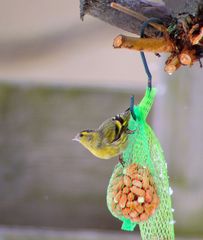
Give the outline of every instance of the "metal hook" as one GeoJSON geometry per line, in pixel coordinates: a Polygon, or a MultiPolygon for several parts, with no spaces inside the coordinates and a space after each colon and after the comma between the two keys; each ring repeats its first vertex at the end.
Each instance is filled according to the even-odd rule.
{"type": "Polygon", "coordinates": [[[135,121],[136,121],[137,118],[135,113],[134,110],[134,95],[132,95],[130,99],[130,111],[132,116],[135,121]]]}
{"type": "MultiPolygon", "coordinates": [[[[151,92],[152,86],[152,75],[149,69],[145,55],[143,51],[140,51],[141,58],[145,69],[145,71],[148,77],[148,87],[151,92]]],[[[140,37],[143,38],[144,36],[144,32],[146,27],[152,22],[156,23],[163,24],[161,20],[156,18],[151,18],[149,19],[143,23],[141,30],[140,37]]],[[[130,111],[132,116],[135,121],[136,121],[136,115],[134,111],[134,96],[131,96],[130,103],[130,111]]]]}
{"type": "MultiPolygon", "coordinates": [[[[147,61],[145,55],[143,51],[140,51],[141,56],[142,60],[145,70],[146,73],[148,77],[148,87],[151,91],[152,85],[152,76],[148,66],[147,61]]],[[[161,24],[163,22],[160,19],[156,18],[151,18],[149,19],[143,23],[140,34],[140,37],[143,38],[144,36],[144,32],[146,27],[151,23],[152,23],[152,22],[161,24]]]]}
{"type": "Polygon", "coordinates": [[[152,85],[152,76],[148,66],[147,61],[145,55],[143,51],[140,52],[140,53],[142,60],[145,70],[146,73],[148,77],[148,87],[151,91],[152,85]]]}

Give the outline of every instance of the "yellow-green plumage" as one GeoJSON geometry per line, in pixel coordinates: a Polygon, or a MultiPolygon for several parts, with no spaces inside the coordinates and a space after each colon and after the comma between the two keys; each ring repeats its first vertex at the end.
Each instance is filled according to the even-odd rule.
{"type": "Polygon", "coordinates": [[[119,114],[112,118],[108,119],[101,124],[98,129],[94,130],[84,130],[79,133],[75,138],[76,139],[73,139],[78,141],[94,155],[99,158],[104,159],[109,159],[116,156],[120,155],[123,152],[127,145],[128,134],[129,132],[128,127],[128,123],[130,116],[130,111],[128,110],[123,113],[119,114]]]}

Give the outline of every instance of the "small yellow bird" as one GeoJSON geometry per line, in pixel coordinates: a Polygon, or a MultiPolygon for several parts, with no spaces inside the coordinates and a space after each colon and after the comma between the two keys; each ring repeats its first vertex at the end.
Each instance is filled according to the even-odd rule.
{"type": "Polygon", "coordinates": [[[109,119],[108,119],[101,124],[98,129],[94,130],[84,130],[77,134],[75,138],[72,140],[78,141],[94,155],[99,158],[104,159],[109,159],[119,155],[123,152],[127,145],[128,135],[134,131],[129,130],[128,127],[128,122],[130,118],[130,110],[128,109],[123,113],[119,114],[109,119]]]}

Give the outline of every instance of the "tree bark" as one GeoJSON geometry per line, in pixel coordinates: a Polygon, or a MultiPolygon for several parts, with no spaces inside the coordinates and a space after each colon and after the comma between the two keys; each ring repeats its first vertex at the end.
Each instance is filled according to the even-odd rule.
{"type": "MultiPolygon", "coordinates": [[[[178,0],[178,4],[176,0],[164,0],[163,3],[157,3],[148,1],[140,0],[80,0],[80,15],[82,20],[86,14],[88,14],[98,18],[110,24],[120,28],[126,31],[134,33],[139,35],[141,27],[143,22],[142,22],[135,18],[117,10],[114,9],[109,5],[113,2],[118,3],[131,9],[149,18],[152,17],[158,18],[166,24],[170,22],[172,17],[176,16],[179,12],[186,12],[192,14],[196,13],[199,3],[203,4],[203,0],[192,0],[194,1],[186,0],[178,0]]],[[[149,26],[146,32],[148,35],[153,36],[156,30],[149,26]]]]}
{"type": "MultiPolygon", "coordinates": [[[[164,4],[152,3],[147,2],[143,1],[127,0],[115,0],[117,1],[109,0],[80,0],[80,15],[82,20],[86,14],[88,14],[98,18],[110,24],[120,28],[126,31],[134,33],[139,35],[141,27],[143,22],[142,22],[135,18],[117,10],[113,9],[110,5],[113,1],[127,7],[149,18],[154,17],[158,18],[164,22],[170,22],[171,18],[170,14],[172,13],[168,10],[164,4]]],[[[145,31],[149,35],[154,35],[156,30],[150,27],[145,31]]]]}
{"type": "Polygon", "coordinates": [[[175,16],[180,13],[183,12],[185,12],[191,14],[195,14],[195,13],[197,10],[197,8],[200,3],[203,4],[203,1],[201,0],[169,0],[163,0],[164,3],[165,1],[166,8],[167,8],[172,12],[173,16],[175,16]]]}

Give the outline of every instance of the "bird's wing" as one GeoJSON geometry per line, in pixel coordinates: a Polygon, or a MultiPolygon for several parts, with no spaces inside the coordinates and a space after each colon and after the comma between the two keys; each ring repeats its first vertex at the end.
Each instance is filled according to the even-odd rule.
{"type": "Polygon", "coordinates": [[[102,144],[107,145],[109,145],[115,140],[118,130],[116,126],[112,120],[113,119],[108,119],[102,123],[99,128],[98,131],[100,135],[102,140],[102,144]]]}
{"type": "Polygon", "coordinates": [[[122,113],[115,116],[110,119],[108,119],[99,126],[98,132],[100,132],[104,144],[116,144],[119,140],[123,134],[127,134],[126,131],[128,126],[128,122],[130,117],[130,113],[129,109],[122,113]]]}

